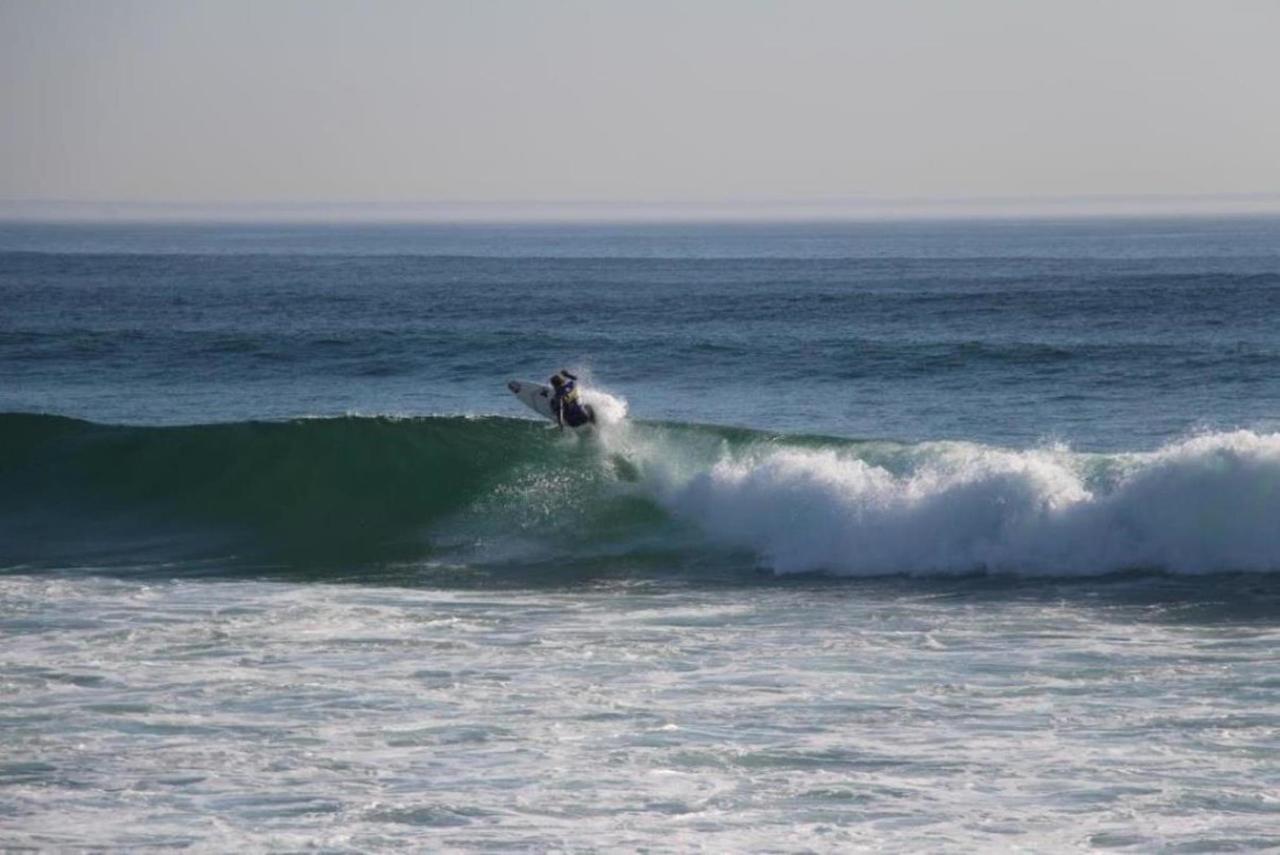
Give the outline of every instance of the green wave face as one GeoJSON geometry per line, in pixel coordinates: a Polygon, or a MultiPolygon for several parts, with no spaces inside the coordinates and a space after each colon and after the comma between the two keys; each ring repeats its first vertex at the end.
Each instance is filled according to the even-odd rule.
{"type": "Polygon", "coordinates": [[[540,423],[502,418],[432,418],[403,420],[359,417],[181,427],[113,427],[48,416],[8,415],[0,417],[0,559],[7,563],[105,559],[142,550],[157,559],[238,556],[257,560],[358,561],[424,556],[432,552],[430,529],[517,478],[541,471],[546,478],[575,464],[575,451],[540,423]]]}

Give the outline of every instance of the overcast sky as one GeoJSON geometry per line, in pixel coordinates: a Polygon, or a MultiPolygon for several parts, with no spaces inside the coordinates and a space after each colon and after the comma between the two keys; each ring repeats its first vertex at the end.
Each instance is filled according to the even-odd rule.
{"type": "Polygon", "coordinates": [[[854,197],[1052,197],[1086,195],[1280,194],[1280,2],[1232,0],[990,0],[833,2],[726,0],[373,2],[0,0],[0,199],[204,203],[633,201],[803,200],[854,197]]]}

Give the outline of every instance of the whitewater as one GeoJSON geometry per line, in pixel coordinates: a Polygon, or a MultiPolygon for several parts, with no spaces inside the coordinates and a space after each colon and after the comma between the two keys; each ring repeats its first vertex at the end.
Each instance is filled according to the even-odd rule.
{"type": "Polygon", "coordinates": [[[1280,404],[1280,220],[1208,220],[645,226],[288,226],[0,224],[0,816],[0,850],[383,851],[1270,851],[1280,842],[1280,404]],[[580,372],[602,424],[583,437],[534,419],[504,390],[508,377],[541,377],[564,366],[580,372]],[[544,330],[515,320],[513,305],[545,312],[544,330]]]}
{"type": "Polygon", "coordinates": [[[1148,453],[1116,456],[1074,455],[1062,449],[1014,452],[966,445],[902,449],[887,452],[887,465],[874,465],[856,455],[827,450],[781,451],[718,463],[668,495],[670,502],[720,537],[758,549],[771,567],[782,572],[828,571],[851,574],[978,572],[1049,574],[1107,573],[1130,569],[1156,569],[1180,573],[1275,570],[1280,564],[1280,543],[1274,523],[1280,516],[1280,436],[1240,432],[1195,438],[1148,453]]]}

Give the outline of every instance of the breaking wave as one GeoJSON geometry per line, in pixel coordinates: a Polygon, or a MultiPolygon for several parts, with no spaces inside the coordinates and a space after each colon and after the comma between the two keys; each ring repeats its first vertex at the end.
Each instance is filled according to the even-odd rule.
{"type": "Polygon", "coordinates": [[[825,570],[850,575],[990,572],[1047,575],[1102,573],[1138,568],[1183,573],[1277,570],[1280,562],[1280,436],[1239,432],[1193,438],[1147,454],[1085,455],[1062,449],[1011,451],[960,443],[901,448],[886,461],[867,460],[855,449],[780,450],[727,457],[668,493],[671,506],[699,521],[710,535],[757,550],[767,565],[781,572],[825,570]]]}
{"type": "Polygon", "coordinates": [[[518,566],[658,563],[668,568],[717,561],[786,573],[811,572],[854,576],[968,574],[1071,576],[1139,569],[1181,574],[1280,571],[1280,435],[1244,431],[1200,435],[1145,452],[1089,455],[1058,446],[1017,451],[961,442],[912,444],[770,434],[724,427],[619,421],[584,439],[537,422],[495,417],[351,417],[173,427],[110,426],[47,415],[0,414],[0,566],[25,568],[214,560],[224,564],[364,566],[381,562],[518,566]]]}

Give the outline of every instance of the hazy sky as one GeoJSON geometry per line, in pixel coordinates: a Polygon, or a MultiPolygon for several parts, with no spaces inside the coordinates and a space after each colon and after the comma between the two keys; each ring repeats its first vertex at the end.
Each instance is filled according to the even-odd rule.
{"type": "Polygon", "coordinates": [[[757,2],[753,0],[466,2],[241,2],[0,0],[0,199],[220,202],[583,200],[685,201],[689,200],[1151,194],[1280,193],[1280,1],[1064,0],[757,2]]]}

